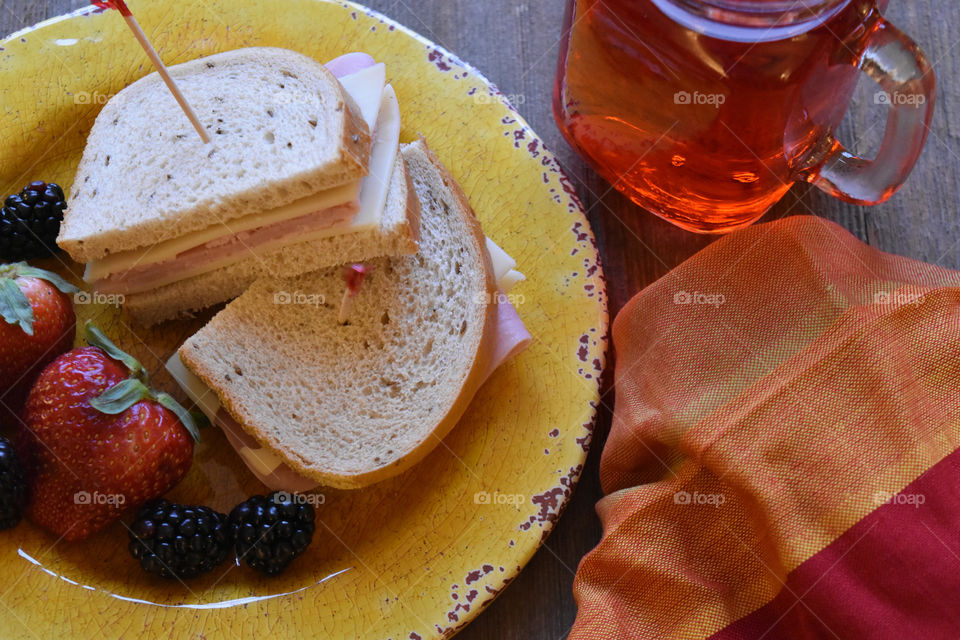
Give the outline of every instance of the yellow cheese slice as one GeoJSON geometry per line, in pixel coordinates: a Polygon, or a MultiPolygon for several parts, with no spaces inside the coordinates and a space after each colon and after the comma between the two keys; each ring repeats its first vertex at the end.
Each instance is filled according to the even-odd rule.
{"type": "Polygon", "coordinates": [[[259,448],[255,449],[245,446],[239,448],[239,453],[249,467],[256,472],[266,475],[270,475],[279,467],[283,464],[282,459],[271,451],[265,448],[259,448]]]}
{"type": "Polygon", "coordinates": [[[319,193],[267,212],[255,214],[227,222],[160,243],[150,248],[117,253],[88,264],[84,276],[85,281],[92,283],[103,279],[112,274],[121,273],[130,269],[173,259],[179,254],[224,236],[266,226],[352,202],[358,198],[361,182],[356,181],[319,193]]]}

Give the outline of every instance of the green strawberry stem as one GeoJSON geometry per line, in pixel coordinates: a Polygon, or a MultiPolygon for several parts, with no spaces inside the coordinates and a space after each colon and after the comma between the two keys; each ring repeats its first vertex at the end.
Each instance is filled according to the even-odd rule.
{"type": "Polygon", "coordinates": [[[108,354],[112,358],[121,362],[126,366],[132,376],[145,383],[147,382],[147,374],[141,363],[137,359],[118,348],[102,331],[88,320],[85,326],[85,337],[89,345],[97,347],[108,354]]]}
{"type": "Polygon", "coordinates": [[[130,407],[140,401],[152,398],[151,390],[136,378],[128,378],[115,385],[96,398],[90,400],[90,405],[99,412],[109,415],[117,415],[124,412],[130,407]]]}
{"type": "Polygon", "coordinates": [[[57,274],[30,266],[23,262],[10,264],[0,264],[0,315],[7,323],[17,325],[29,336],[34,336],[33,327],[34,315],[32,306],[26,296],[15,281],[19,278],[26,277],[41,279],[48,282],[64,293],[70,295],[77,293],[78,289],[57,274]]]}
{"type": "Polygon", "coordinates": [[[200,441],[199,429],[194,420],[192,414],[188,411],[170,395],[164,392],[158,392],[154,391],[154,399],[161,405],[174,413],[192,436],[196,442],[200,441]]]}
{"type": "Polygon", "coordinates": [[[0,314],[7,323],[17,325],[29,336],[34,336],[33,326],[34,316],[32,307],[26,296],[14,280],[3,278],[0,282],[0,314]]]}
{"type": "Polygon", "coordinates": [[[123,363],[130,372],[131,377],[118,383],[99,396],[90,400],[90,405],[99,412],[109,415],[119,415],[138,402],[146,400],[155,402],[174,413],[184,427],[196,442],[200,440],[198,427],[191,413],[167,393],[150,388],[146,370],[138,360],[120,349],[98,328],[88,320],[85,326],[85,337],[89,344],[102,350],[110,357],[123,363]]]}

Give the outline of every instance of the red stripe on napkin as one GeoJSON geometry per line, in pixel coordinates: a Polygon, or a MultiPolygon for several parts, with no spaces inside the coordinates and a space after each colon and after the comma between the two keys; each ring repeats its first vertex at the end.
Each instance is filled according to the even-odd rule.
{"type": "MultiPolygon", "coordinates": [[[[960,589],[960,452],[954,452],[837,539],[790,574],[782,593],[770,603],[712,636],[713,640],[808,640],[826,638],[886,640],[903,640],[909,638],[956,640],[960,626],[960,609],[956,606],[960,589]]],[[[889,496],[879,495],[881,502],[889,496]]]]}

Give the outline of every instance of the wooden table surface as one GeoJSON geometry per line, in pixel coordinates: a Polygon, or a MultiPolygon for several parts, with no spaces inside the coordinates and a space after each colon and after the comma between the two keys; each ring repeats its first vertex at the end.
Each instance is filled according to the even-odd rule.
{"type": "MultiPolygon", "coordinates": [[[[565,0],[369,0],[365,3],[428,37],[477,67],[506,94],[514,97],[518,109],[555,153],[576,185],[599,242],[608,284],[611,314],[615,314],[631,296],[713,240],[682,231],[637,208],[586,167],[560,136],[549,109],[565,0]]],[[[960,220],[957,215],[960,190],[960,50],[955,32],[960,8],[953,0],[892,0],[886,16],[916,40],[927,54],[938,75],[938,108],[925,152],[906,186],[889,203],[868,209],[835,201],[806,185],[797,185],[763,220],[798,214],[816,214],[836,222],[879,249],[954,268],[960,268],[960,220]]],[[[607,392],[591,455],[570,505],[547,542],[513,584],[480,617],[457,636],[466,640],[522,638],[565,638],[577,612],[571,587],[578,560],[599,541],[600,527],[593,508],[599,498],[598,463],[613,404],[613,394],[607,392]]],[[[838,137],[859,154],[868,156],[880,146],[886,108],[873,104],[873,87],[863,81],[838,137]]],[[[5,34],[87,4],[85,0],[0,0],[0,33],[5,34]]]]}

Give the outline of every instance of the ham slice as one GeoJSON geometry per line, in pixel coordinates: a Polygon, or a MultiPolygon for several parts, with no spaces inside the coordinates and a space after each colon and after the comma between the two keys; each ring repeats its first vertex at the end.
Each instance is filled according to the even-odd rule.
{"type": "Polygon", "coordinates": [[[490,365],[486,374],[482,379],[484,383],[493,374],[496,369],[522,352],[532,343],[532,337],[527,330],[513,304],[504,302],[498,304],[497,327],[495,342],[491,347],[492,355],[490,365]]]}
{"type": "Polygon", "coordinates": [[[369,67],[373,66],[377,63],[374,58],[366,53],[358,52],[353,52],[337,57],[324,65],[332,74],[338,78],[350,75],[369,67]]]}
{"type": "Polygon", "coordinates": [[[97,291],[107,294],[115,293],[133,294],[149,290],[236,262],[247,257],[250,252],[258,249],[266,251],[290,244],[307,235],[349,227],[359,208],[356,202],[338,206],[319,212],[280,222],[268,227],[248,230],[222,237],[179,254],[173,259],[141,266],[111,275],[95,284],[97,291]]]}

